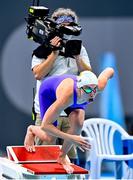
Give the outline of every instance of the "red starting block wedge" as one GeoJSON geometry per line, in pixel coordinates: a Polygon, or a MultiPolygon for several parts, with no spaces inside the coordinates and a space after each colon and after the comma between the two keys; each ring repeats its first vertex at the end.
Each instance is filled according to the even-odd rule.
{"type": "MultiPolygon", "coordinates": [[[[15,163],[20,165],[24,168],[27,169],[28,172],[32,172],[32,175],[39,176],[53,175],[57,176],[66,175],[67,178],[69,176],[61,164],[57,163],[57,159],[59,155],[61,147],[62,146],[54,145],[42,145],[40,146],[35,146],[36,151],[31,153],[26,150],[24,146],[7,146],[7,151],[8,159],[12,160],[15,163]]],[[[72,166],[74,169],[73,175],[83,175],[88,174],[88,170],[87,170],[76,165],[72,164],[72,166]]],[[[56,179],[58,179],[57,177],[56,179]]]]}

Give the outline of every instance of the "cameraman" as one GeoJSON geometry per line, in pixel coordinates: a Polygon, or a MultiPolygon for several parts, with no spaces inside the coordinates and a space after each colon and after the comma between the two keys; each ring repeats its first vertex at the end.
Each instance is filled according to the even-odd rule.
{"type": "MultiPolygon", "coordinates": [[[[86,50],[83,46],[81,46],[81,50],[79,54],[72,57],[65,57],[61,55],[60,54],[60,50],[59,52],[58,47],[60,47],[62,38],[55,36],[50,42],[50,43],[55,49],[51,51],[50,49],[45,49],[42,44],[36,49],[33,51],[32,64],[32,71],[37,81],[36,86],[36,92],[34,102],[34,109],[36,114],[36,118],[35,125],[40,126],[41,124],[40,112],[38,94],[39,88],[42,82],[42,80],[46,78],[54,75],[71,74],[77,75],[82,71],[87,70],[91,70],[91,67],[89,59],[86,50]]],[[[76,13],[70,9],[62,8],[58,8],[60,9],[55,10],[51,18],[59,24],[64,25],[62,26],[68,25],[71,23],[77,23],[78,19],[76,13]]],[[[62,112],[58,120],[58,128],[66,133],[70,127],[69,124],[69,120],[67,116],[64,112],[62,112]]],[[[72,162],[76,163],[77,154],[76,153],[76,148],[72,147],[68,155],[72,162]]],[[[36,137],[35,144],[37,145],[41,145],[46,144],[46,142],[42,142],[37,138],[36,137]]],[[[69,40],[73,37],[70,35],[65,35],[63,36],[69,40]]],[[[51,142],[51,144],[54,144],[58,142],[56,142],[51,142]]]]}

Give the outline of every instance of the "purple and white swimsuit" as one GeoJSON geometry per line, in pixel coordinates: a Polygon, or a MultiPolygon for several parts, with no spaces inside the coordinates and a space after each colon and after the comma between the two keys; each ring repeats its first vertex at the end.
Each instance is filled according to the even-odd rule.
{"type": "MultiPolygon", "coordinates": [[[[50,77],[44,80],[41,85],[39,91],[39,99],[40,109],[41,119],[43,119],[43,117],[48,108],[56,101],[56,90],[59,85],[64,79],[69,78],[73,79],[74,81],[74,90],[73,88],[74,94],[74,99],[73,104],[64,110],[67,114],[70,114],[73,110],[78,109],[85,109],[85,105],[89,104],[86,102],[81,104],[77,104],[77,94],[76,90],[77,86],[77,77],[76,75],[72,75],[64,74],[66,75],[54,76],[50,77]]],[[[57,126],[57,122],[56,119],[54,125],[57,126]]]]}

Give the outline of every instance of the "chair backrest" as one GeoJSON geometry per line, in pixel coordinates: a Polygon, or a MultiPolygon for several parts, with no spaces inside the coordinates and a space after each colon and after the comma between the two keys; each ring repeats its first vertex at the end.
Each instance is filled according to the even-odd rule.
{"type": "Polygon", "coordinates": [[[95,149],[97,154],[117,154],[115,153],[114,144],[114,136],[117,131],[120,135],[122,139],[122,137],[126,137],[130,136],[128,134],[121,126],[114,122],[110,120],[101,118],[91,118],[86,120],[85,119],[81,134],[83,135],[81,136],[86,136],[91,137],[94,141],[94,145],[96,149],[95,149]]]}

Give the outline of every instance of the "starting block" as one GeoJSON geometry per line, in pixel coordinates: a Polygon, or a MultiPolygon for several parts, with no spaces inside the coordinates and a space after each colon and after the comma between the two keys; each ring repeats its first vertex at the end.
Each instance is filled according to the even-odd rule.
{"type": "MultiPolygon", "coordinates": [[[[57,159],[59,155],[61,147],[62,146],[56,145],[43,145],[39,146],[35,146],[36,151],[31,153],[26,150],[24,146],[7,146],[7,152],[8,160],[11,162],[8,164],[12,164],[11,167],[12,169],[13,167],[13,165],[19,169],[17,172],[21,172],[21,177],[24,177],[21,179],[55,179],[53,180],[63,179],[67,180],[68,179],[76,179],[74,180],[81,179],[85,179],[85,175],[88,174],[88,170],[87,170],[76,165],[72,164],[72,166],[74,169],[74,170],[73,174],[67,174],[65,170],[61,164],[57,163],[57,159]]],[[[6,172],[6,176],[14,179],[17,177],[12,177],[11,174],[11,169],[9,175],[7,170],[6,172]]]]}

